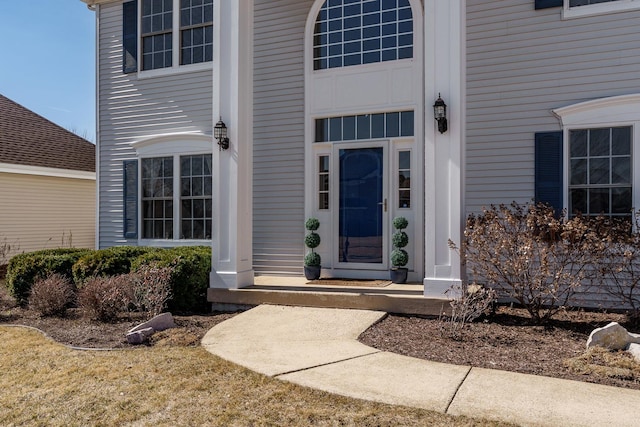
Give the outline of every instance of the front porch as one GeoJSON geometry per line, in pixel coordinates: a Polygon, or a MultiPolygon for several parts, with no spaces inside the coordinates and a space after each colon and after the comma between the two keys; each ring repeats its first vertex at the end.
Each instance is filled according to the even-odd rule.
{"type": "Polygon", "coordinates": [[[312,284],[303,276],[255,276],[254,285],[239,289],[229,289],[209,288],[207,298],[214,310],[238,306],[266,304],[331,308],[364,309],[403,314],[425,315],[436,316],[449,310],[449,299],[439,298],[427,298],[423,296],[424,288],[423,283],[391,284],[380,286],[367,286],[363,283],[358,285],[312,284]]]}

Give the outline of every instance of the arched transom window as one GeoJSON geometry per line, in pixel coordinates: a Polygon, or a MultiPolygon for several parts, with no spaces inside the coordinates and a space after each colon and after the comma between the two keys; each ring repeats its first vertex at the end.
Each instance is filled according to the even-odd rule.
{"type": "Polygon", "coordinates": [[[319,13],[314,29],[314,69],[316,70],[382,62],[413,57],[413,32],[412,11],[408,0],[326,0],[319,13]]]}

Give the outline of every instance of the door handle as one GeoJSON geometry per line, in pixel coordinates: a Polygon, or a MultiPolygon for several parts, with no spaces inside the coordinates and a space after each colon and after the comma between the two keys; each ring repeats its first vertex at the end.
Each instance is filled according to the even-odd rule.
{"type": "Polygon", "coordinates": [[[387,212],[387,199],[385,198],[383,202],[379,202],[378,205],[382,205],[383,207],[383,212],[387,212]]]}

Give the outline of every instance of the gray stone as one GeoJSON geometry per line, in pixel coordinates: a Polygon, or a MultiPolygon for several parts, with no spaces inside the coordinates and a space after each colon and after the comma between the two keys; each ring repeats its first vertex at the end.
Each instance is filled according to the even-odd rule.
{"type": "Polygon", "coordinates": [[[150,336],[155,332],[153,328],[150,327],[142,329],[139,329],[135,331],[130,331],[126,336],[128,343],[133,344],[141,344],[147,341],[150,336]]]}
{"type": "Polygon", "coordinates": [[[587,348],[598,346],[610,349],[611,350],[621,350],[626,349],[630,342],[634,342],[635,338],[629,334],[627,330],[616,322],[612,322],[602,328],[598,328],[592,331],[587,341],[587,348]]]}
{"type": "Polygon", "coordinates": [[[130,330],[129,333],[148,328],[153,328],[154,331],[160,331],[176,327],[174,320],[171,314],[167,312],[154,317],[146,322],[142,323],[135,327],[130,330]]]}

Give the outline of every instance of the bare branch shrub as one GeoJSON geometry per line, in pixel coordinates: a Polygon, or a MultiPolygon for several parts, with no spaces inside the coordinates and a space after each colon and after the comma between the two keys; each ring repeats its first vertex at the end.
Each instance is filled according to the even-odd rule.
{"type": "Polygon", "coordinates": [[[15,253],[19,248],[18,244],[10,244],[6,237],[4,237],[0,242],[0,278],[4,278],[6,274],[6,270],[9,259],[9,255],[12,251],[15,253]]]}
{"type": "Polygon", "coordinates": [[[629,318],[636,323],[640,323],[640,212],[635,212],[634,217],[634,228],[629,221],[620,221],[613,224],[611,230],[607,233],[606,246],[600,265],[600,271],[606,283],[605,289],[607,293],[615,298],[630,309],[629,318]]]}
{"type": "Polygon", "coordinates": [[[603,218],[593,219],[577,216],[567,220],[557,217],[552,208],[542,204],[531,204],[521,205],[514,202],[510,206],[502,205],[484,209],[480,215],[469,215],[464,234],[465,239],[459,249],[453,241],[449,242],[451,248],[459,251],[475,283],[483,283],[497,290],[500,296],[510,297],[525,307],[536,323],[544,323],[569,303],[579,289],[586,290],[594,278],[599,274],[597,267],[605,244],[598,231],[599,225],[607,221],[603,218]]]}
{"type": "Polygon", "coordinates": [[[66,309],[74,302],[75,298],[74,286],[68,278],[59,274],[52,274],[46,278],[37,280],[32,287],[29,299],[29,307],[43,316],[62,316],[66,313],[66,309]]]}
{"type": "Polygon", "coordinates": [[[119,313],[127,312],[134,299],[133,292],[133,283],[130,275],[118,275],[120,276],[100,277],[96,277],[88,280],[80,290],[78,294],[78,304],[85,314],[94,320],[109,321],[116,319],[119,313]]]}
{"type": "Polygon", "coordinates": [[[167,303],[171,297],[171,279],[173,272],[173,267],[160,267],[153,264],[151,265],[144,265],[134,273],[128,274],[132,278],[133,286],[133,298],[134,304],[137,310],[147,313],[150,318],[163,312],[167,308],[167,303]]]}
{"type": "Polygon", "coordinates": [[[465,325],[472,322],[481,316],[489,313],[493,304],[496,299],[496,291],[490,288],[486,288],[476,284],[466,286],[451,288],[445,292],[453,299],[449,302],[452,308],[451,314],[445,321],[441,323],[441,332],[446,334],[453,339],[459,339],[461,331],[464,329],[465,325]]]}

